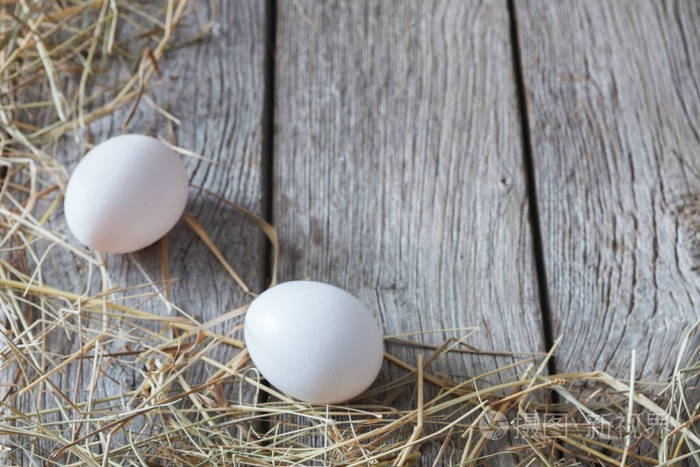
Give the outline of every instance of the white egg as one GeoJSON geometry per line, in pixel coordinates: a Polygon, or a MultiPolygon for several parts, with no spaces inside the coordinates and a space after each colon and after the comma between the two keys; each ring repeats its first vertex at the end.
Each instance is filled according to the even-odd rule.
{"type": "Polygon", "coordinates": [[[284,393],[297,399],[313,403],[335,403],[345,401],[359,395],[371,385],[378,375],[383,359],[383,347],[381,331],[376,321],[366,307],[357,299],[342,289],[324,283],[308,281],[292,281],[275,286],[256,297],[248,309],[244,326],[245,340],[251,359],[261,373],[271,384],[284,393]]]}
{"type": "Polygon", "coordinates": [[[106,253],[123,253],[135,251],[154,243],[171,229],[181,216],[186,204],[188,195],[188,177],[182,160],[168,147],[156,139],[143,135],[130,134],[111,138],[96,146],[86,154],[74,170],[67,187],[64,204],[65,215],[69,228],[78,240],[89,246],[106,253]]]}

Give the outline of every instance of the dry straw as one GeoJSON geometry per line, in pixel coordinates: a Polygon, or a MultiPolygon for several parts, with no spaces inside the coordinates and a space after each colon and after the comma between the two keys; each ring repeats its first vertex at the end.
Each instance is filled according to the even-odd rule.
{"type": "MultiPolygon", "coordinates": [[[[0,190],[0,302],[3,324],[0,328],[0,452],[5,464],[112,465],[289,465],[293,464],[396,465],[492,465],[498,460],[519,465],[645,465],[700,464],[695,383],[700,369],[694,327],[682,339],[677,362],[669,378],[653,383],[636,380],[634,355],[627,374],[618,379],[602,372],[548,375],[545,369],[557,346],[544,356],[479,351],[468,345],[471,329],[440,332],[444,336],[455,335],[439,346],[429,346],[418,334],[387,337],[386,366],[404,375],[376,385],[358,400],[339,406],[313,406],[293,401],[266,384],[255,371],[237,334],[246,305],[204,323],[168,299],[168,255],[161,256],[161,280],[138,285],[115,283],[101,256],[67,241],[59,210],[67,176],[58,147],[77,154],[84,149],[88,127],[103,117],[121,118],[125,128],[139,105],[149,105],[174,125],[178,119],[159,106],[148,91],[159,84],[159,64],[166,50],[206,38],[211,22],[188,39],[180,36],[178,25],[189,18],[198,7],[184,0],[144,3],[130,0],[12,1],[0,3],[0,140],[2,175],[0,190]],[[452,379],[435,370],[447,358],[493,359],[495,355],[509,362],[482,374],[452,379]],[[160,299],[173,316],[148,312],[139,304],[160,299]],[[230,360],[217,361],[212,350],[226,346],[230,360]],[[214,331],[221,323],[233,331],[225,336],[214,331]],[[395,350],[422,358],[400,360],[395,350]]],[[[231,276],[231,287],[240,286],[253,297],[241,275],[228,263],[197,219],[188,214],[189,225],[231,276]]],[[[277,242],[275,230],[251,212],[241,211],[258,223],[273,244],[276,272],[277,242]]],[[[175,148],[184,155],[200,157],[185,149],[175,148]]]]}

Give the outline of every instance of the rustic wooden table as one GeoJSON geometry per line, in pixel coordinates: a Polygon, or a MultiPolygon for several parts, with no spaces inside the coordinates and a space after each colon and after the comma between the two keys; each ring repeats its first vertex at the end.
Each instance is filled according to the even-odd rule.
{"type": "MultiPolygon", "coordinates": [[[[626,375],[632,348],[638,350],[638,377],[656,378],[669,373],[681,334],[700,317],[700,5],[694,1],[504,1],[251,1],[223,2],[211,39],[168,55],[161,67],[171,84],[158,91],[163,105],[182,118],[176,142],[217,161],[219,165],[188,160],[191,180],[269,219],[280,231],[280,280],[311,278],[346,287],[372,309],[387,334],[471,326],[482,329],[469,343],[484,350],[542,351],[563,335],[551,372],[593,368],[626,375]]],[[[175,302],[209,319],[238,305],[244,299],[221,266],[183,223],[169,238],[171,276],[197,276],[197,287],[180,283],[171,288],[175,302]]],[[[193,190],[190,206],[230,262],[245,270],[249,284],[261,291],[269,274],[269,253],[261,230],[225,205],[193,190]]],[[[495,357],[474,356],[451,360],[451,373],[472,373],[494,364],[495,357]]],[[[137,255],[158,276],[159,248],[137,255]]],[[[440,342],[451,335],[445,331],[433,339],[440,342]]],[[[125,274],[140,274],[120,263],[125,274]]]]}
{"type": "MultiPolygon", "coordinates": [[[[597,369],[626,376],[632,348],[638,352],[638,377],[659,379],[671,371],[680,337],[700,316],[700,2],[643,0],[522,0],[270,1],[220,1],[217,23],[209,40],[168,53],[161,63],[164,85],[154,93],[159,103],[182,119],[174,134],[177,143],[219,163],[187,159],[192,184],[208,189],[270,220],[279,229],[281,280],[310,278],[335,284],[357,295],[376,314],[386,334],[477,326],[481,329],[467,343],[481,350],[542,352],[563,336],[549,372],[597,369]]],[[[207,321],[248,301],[216,259],[183,221],[170,234],[167,242],[170,276],[183,279],[170,287],[172,302],[207,321]]],[[[193,188],[189,207],[231,264],[242,270],[250,287],[262,291],[270,276],[271,252],[260,229],[224,203],[193,188]]],[[[163,243],[133,255],[107,259],[114,277],[122,283],[144,283],[144,275],[159,278],[163,243]]],[[[438,371],[458,375],[476,374],[511,361],[509,356],[466,354],[451,357],[438,371]]],[[[105,135],[118,132],[122,117],[102,125],[105,135]]],[[[424,337],[437,344],[456,333],[444,331],[424,337]]],[[[225,362],[231,349],[219,345],[211,357],[225,362]]],[[[143,309],[164,314],[163,303],[153,299],[143,309]]],[[[212,15],[209,2],[200,2],[201,22],[212,15]]],[[[408,361],[415,362],[415,348],[396,349],[408,361]]],[[[147,122],[147,112],[138,112],[133,125],[147,122]]],[[[402,371],[387,365],[383,379],[402,371]]]]}

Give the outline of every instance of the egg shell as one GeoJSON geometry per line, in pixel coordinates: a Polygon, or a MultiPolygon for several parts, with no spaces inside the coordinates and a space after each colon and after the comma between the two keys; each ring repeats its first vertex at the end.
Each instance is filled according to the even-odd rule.
{"type": "Polygon", "coordinates": [[[270,288],[254,299],[247,312],[244,327],[245,340],[251,359],[265,378],[275,387],[286,394],[300,400],[313,403],[335,403],[348,400],[364,392],[377,377],[383,360],[382,334],[376,321],[367,308],[356,298],[342,289],[324,283],[308,281],[290,281],[270,288]]]}
{"type": "Polygon", "coordinates": [[[188,195],[188,177],[182,160],[168,147],[156,139],[143,135],[129,134],[111,138],[101,143],[88,152],[74,170],[66,190],[64,205],[65,216],[70,230],[80,242],[106,253],[125,253],[135,251],[150,245],[166,234],[175,224],[181,216],[186,204],[188,195]]]}

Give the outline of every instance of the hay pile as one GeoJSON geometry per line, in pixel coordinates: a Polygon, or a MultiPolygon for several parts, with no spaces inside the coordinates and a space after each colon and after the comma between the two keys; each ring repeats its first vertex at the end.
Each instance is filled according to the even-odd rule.
{"type": "MultiPolygon", "coordinates": [[[[342,406],[313,406],[292,401],[266,384],[252,367],[242,342],[232,335],[220,335],[211,330],[223,322],[236,332],[246,305],[208,322],[199,322],[162,293],[164,282],[134,285],[114,283],[101,255],[66,241],[66,228],[59,212],[68,175],[57,147],[81,154],[90,145],[84,133],[91,123],[120,111],[126,127],[138,104],[146,103],[168,118],[174,119],[149,96],[149,89],[158,85],[159,61],[167,49],[207,37],[208,27],[189,37],[178,37],[177,25],[192,12],[186,0],[171,0],[154,7],[134,0],[17,2],[0,3],[0,144],[2,172],[0,199],[0,456],[5,464],[100,465],[320,464],[325,465],[491,464],[498,460],[526,465],[669,465],[677,463],[700,465],[700,439],[697,433],[698,409],[692,404],[700,363],[696,349],[688,346],[695,328],[684,338],[671,378],[655,383],[614,378],[602,372],[546,375],[546,367],[557,345],[546,355],[524,358],[489,372],[456,381],[432,372],[430,367],[450,353],[469,352],[467,332],[431,349],[416,339],[390,338],[394,345],[422,347],[425,356],[409,363],[387,353],[387,364],[404,369],[405,376],[372,389],[358,401],[342,406]],[[152,314],[137,305],[150,299],[165,301],[174,312],[173,318],[152,314]],[[216,361],[210,352],[219,345],[237,349],[231,361],[216,361]],[[68,269],[82,287],[67,291],[57,286],[68,269]],[[204,366],[206,377],[193,379],[190,369],[204,366]],[[138,376],[130,383],[123,381],[127,374],[138,376]],[[106,73],[117,66],[122,73],[106,73]]],[[[188,224],[213,251],[217,249],[196,219],[189,217],[188,224]]],[[[274,228],[244,210],[258,223],[277,249],[274,228]]],[[[243,280],[225,263],[237,282],[245,288],[243,280]]]]}

